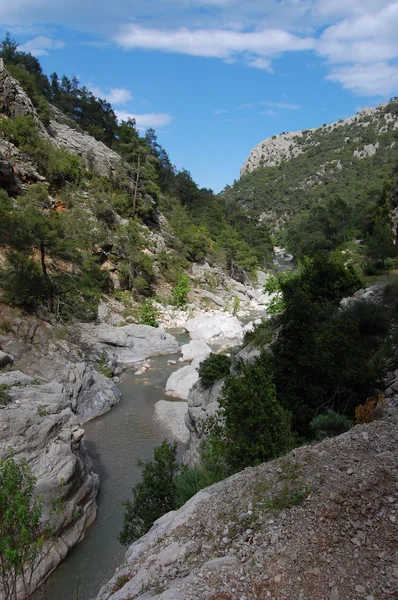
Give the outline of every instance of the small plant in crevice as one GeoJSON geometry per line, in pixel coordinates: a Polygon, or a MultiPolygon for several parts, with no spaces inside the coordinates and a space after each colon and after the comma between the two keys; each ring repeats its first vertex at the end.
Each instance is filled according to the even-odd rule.
{"type": "Polygon", "coordinates": [[[98,368],[99,372],[105,376],[105,377],[110,378],[112,377],[112,370],[110,366],[109,365],[109,358],[107,353],[105,349],[103,349],[99,358],[98,363],[98,368]]]}
{"type": "Polygon", "coordinates": [[[6,406],[10,401],[9,390],[10,386],[3,384],[1,385],[0,386],[0,407],[2,406],[6,406]]]}

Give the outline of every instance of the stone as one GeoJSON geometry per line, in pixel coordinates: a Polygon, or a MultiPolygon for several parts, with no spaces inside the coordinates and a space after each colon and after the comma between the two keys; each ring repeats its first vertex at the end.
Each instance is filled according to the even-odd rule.
{"type": "Polygon", "coordinates": [[[187,404],[184,402],[176,402],[161,400],[155,404],[155,410],[154,414],[155,418],[159,423],[166,430],[173,440],[186,444],[189,438],[189,432],[185,423],[185,415],[187,411],[187,404]]]}
{"type": "Polygon", "coordinates": [[[0,368],[11,364],[14,362],[14,358],[10,355],[0,350],[0,368]]]}
{"type": "Polygon", "coordinates": [[[204,356],[206,357],[210,355],[211,349],[204,341],[200,340],[192,340],[190,343],[186,344],[181,347],[182,358],[186,361],[190,361],[194,359],[199,356],[204,356]]]}
{"type": "Polygon", "coordinates": [[[188,365],[177,370],[172,373],[166,383],[165,391],[166,395],[186,400],[192,387],[199,380],[199,374],[196,367],[192,365],[188,365]]]}
{"type": "Polygon", "coordinates": [[[200,340],[209,343],[209,342],[226,345],[235,345],[243,340],[243,329],[236,317],[226,315],[204,316],[201,315],[187,321],[185,327],[193,340],[200,340]]]}

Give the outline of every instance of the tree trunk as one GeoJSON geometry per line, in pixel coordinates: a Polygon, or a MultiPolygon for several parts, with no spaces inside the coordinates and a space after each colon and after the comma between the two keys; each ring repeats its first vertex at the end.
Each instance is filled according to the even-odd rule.
{"type": "Polygon", "coordinates": [[[40,244],[41,264],[42,270],[46,285],[47,291],[47,307],[50,312],[54,311],[53,310],[53,288],[51,280],[48,273],[45,261],[45,249],[43,241],[41,241],[40,244]]]}
{"type": "Polygon", "coordinates": [[[133,195],[133,204],[132,217],[134,218],[136,214],[137,206],[138,189],[140,173],[140,157],[138,154],[137,163],[137,169],[135,187],[133,195]]]}

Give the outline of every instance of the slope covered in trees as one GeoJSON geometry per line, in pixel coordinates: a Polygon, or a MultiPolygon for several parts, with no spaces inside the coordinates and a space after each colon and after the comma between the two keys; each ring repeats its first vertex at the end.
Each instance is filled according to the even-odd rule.
{"type": "Polygon", "coordinates": [[[254,150],[242,173],[241,179],[232,186],[225,189],[223,194],[227,202],[236,205],[253,217],[269,223],[274,231],[286,230],[281,239],[296,254],[302,255],[317,249],[332,248],[356,235],[362,235],[368,209],[379,194],[386,180],[390,178],[398,159],[398,100],[394,97],[390,102],[375,109],[367,109],[350,118],[331,125],[292,134],[282,134],[259,144],[254,150]],[[299,238],[304,237],[304,230],[313,240],[303,248],[299,238]]]}
{"type": "Polygon", "coordinates": [[[28,53],[19,51],[18,45],[8,34],[0,46],[0,56],[6,64],[8,82],[18,81],[34,105],[29,114],[11,114],[4,102],[0,122],[1,150],[12,171],[16,157],[25,163],[25,173],[31,173],[31,164],[38,172],[33,186],[20,181],[16,191],[5,183],[1,199],[2,222],[0,244],[7,250],[7,266],[1,275],[5,298],[12,303],[32,310],[43,302],[60,317],[75,316],[86,318],[95,314],[95,306],[104,291],[113,292],[116,274],[120,291],[132,292],[137,299],[152,296],[157,272],[174,286],[190,262],[208,260],[219,265],[237,278],[247,278],[255,267],[269,260],[272,245],[266,225],[255,223],[244,213],[229,208],[223,198],[215,196],[212,190],[198,187],[188,171],[175,169],[165,149],[158,144],[155,130],[149,129],[142,136],[133,118],[119,123],[110,104],[97,98],[74,77],[44,74],[39,61],[28,53]],[[73,146],[57,145],[51,133],[55,118],[59,123],[62,116],[67,126],[91,135],[121,156],[116,168],[103,173],[90,167],[89,151],[83,159],[75,155],[73,146]],[[153,244],[153,232],[166,236],[168,247],[154,256],[147,248],[153,244]]]}

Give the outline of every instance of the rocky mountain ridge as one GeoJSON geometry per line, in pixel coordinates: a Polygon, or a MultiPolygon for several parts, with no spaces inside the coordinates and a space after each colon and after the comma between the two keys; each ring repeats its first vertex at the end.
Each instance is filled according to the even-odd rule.
{"type": "MultiPolygon", "coordinates": [[[[241,177],[250,172],[260,167],[274,167],[292,159],[307,151],[312,147],[316,146],[318,142],[312,141],[312,134],[330,132],[339,128],[345,128],[355,124],[366,129],[370,122],[377,122],[378,132],[382,134],[391,122],[394,130],[398,130],[398,116],[387,110],[389,105],[385,103],[374,108],[364,108],[355,115],[321,127],[279,134],[268,138],[256,145],[243,165],[240,173],[241,177]]],[[[359,159],[376,154],[380,144],[367,144],[357,135],[354,139],[352,157],[359,159]]]]}

